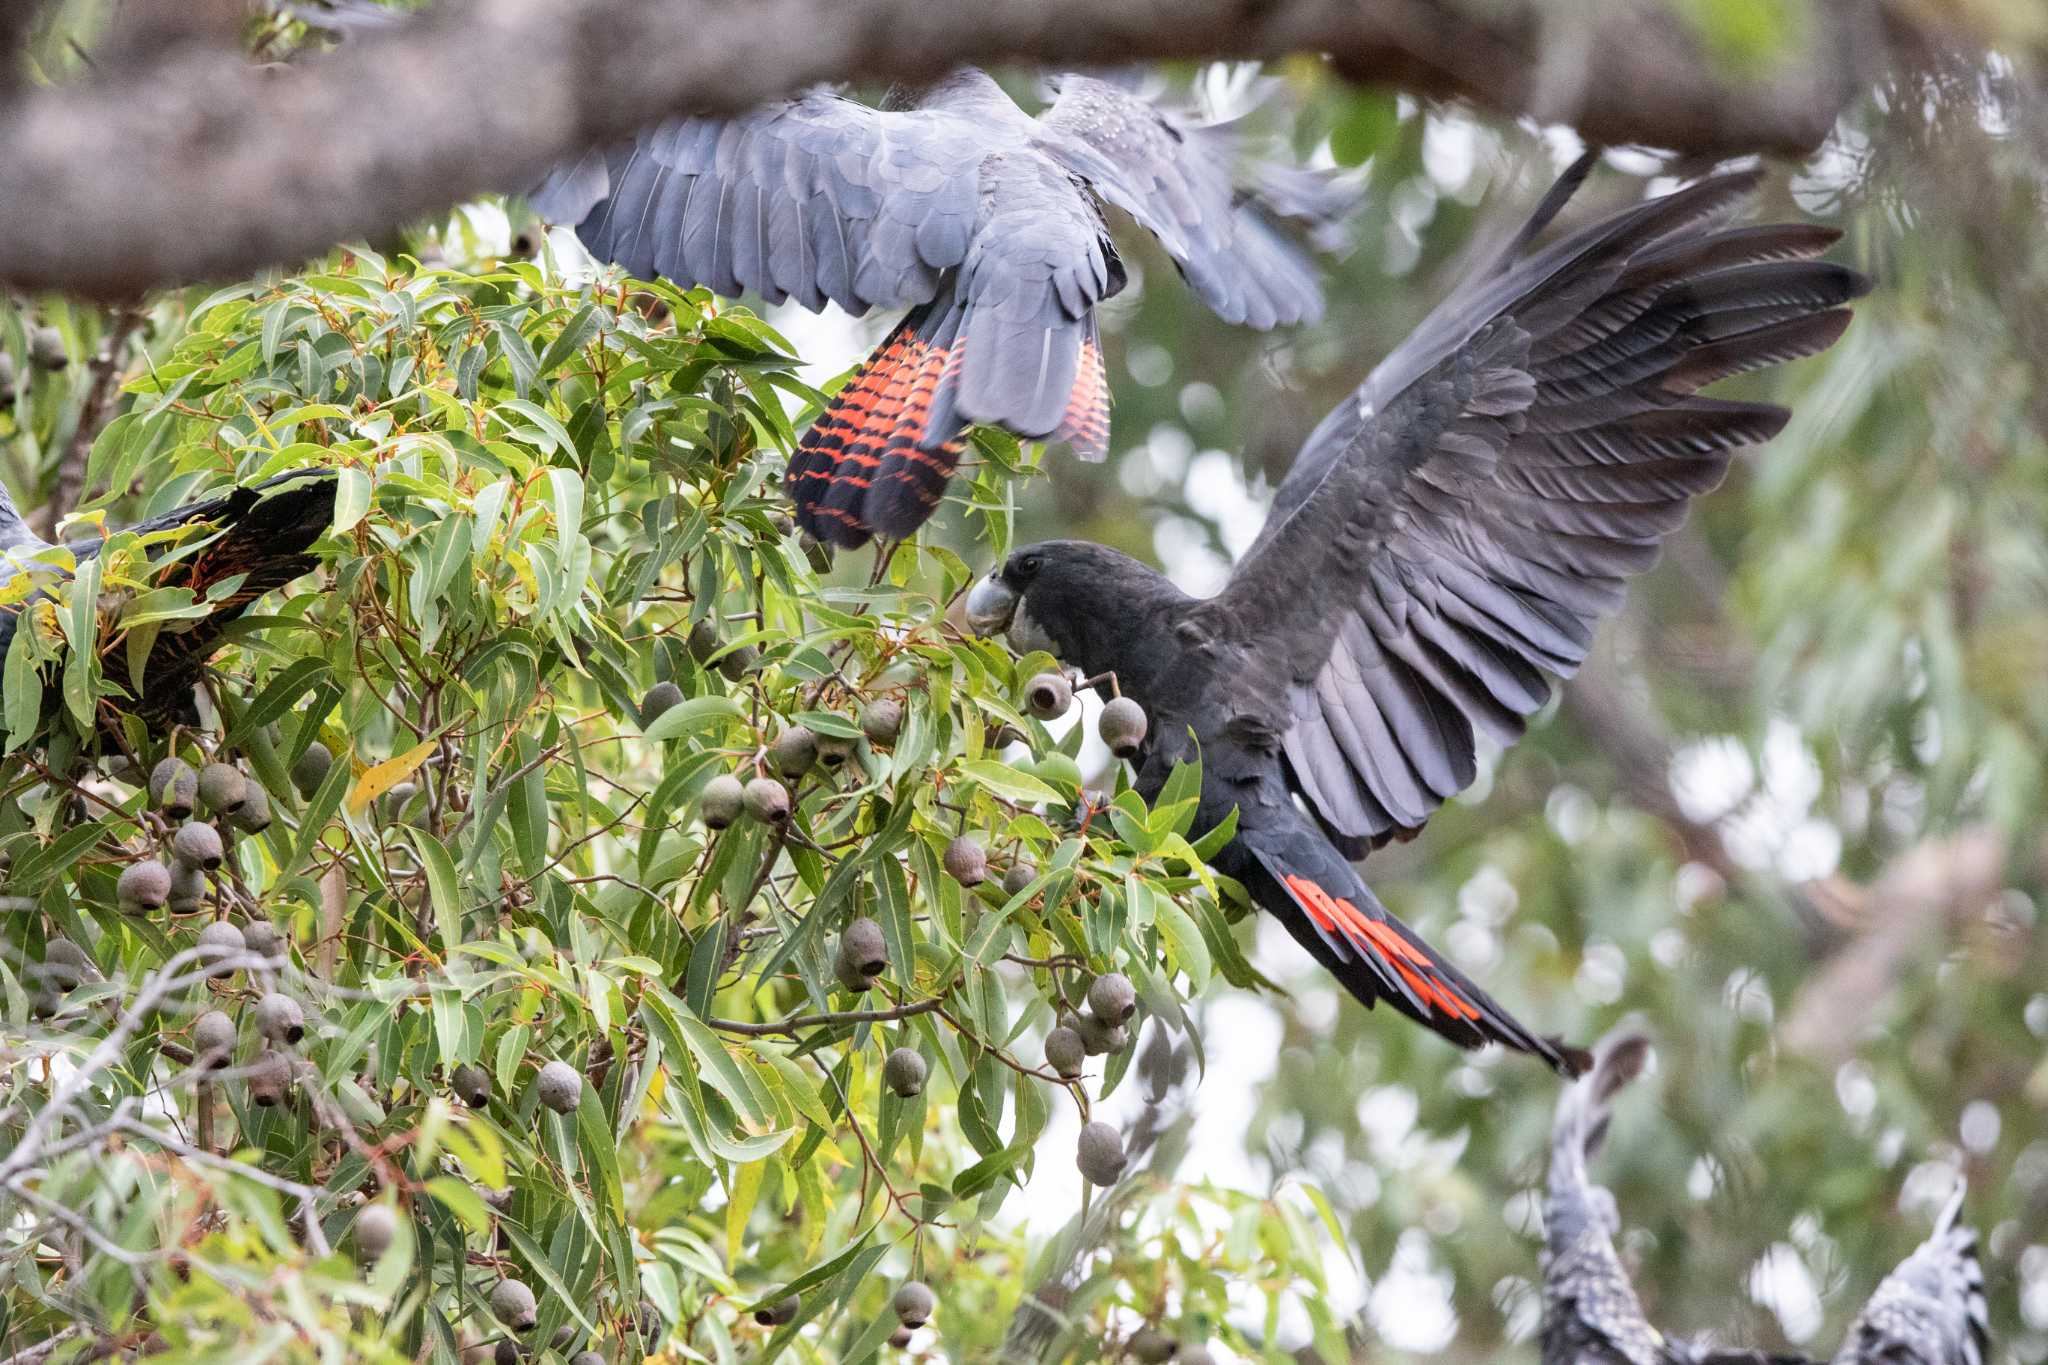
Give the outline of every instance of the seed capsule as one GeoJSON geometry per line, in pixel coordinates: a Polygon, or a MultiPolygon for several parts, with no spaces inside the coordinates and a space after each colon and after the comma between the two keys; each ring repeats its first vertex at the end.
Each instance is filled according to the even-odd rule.
{"type": "Polygon", "coordinates": [[[493,1312],[501,1321],[518,1330],[530,1329],[537,1321],[537,1302],[533,1291],[520,1280],[508,1278],[500,1280],[493,1288],[490,1297],[490,1305],[493,1312]]]}
{"type": "Polygon", "coordinates": [[[454,1068],[450,1076],[450,1087],[463,1104],[472,1109],[481,1109],[487,1105],[492,1092],[490,1073],[480,1066],[469,1064],[462,1064],[454,1068]]]}
{"type": "Polygon", "coordinates": [[[927,1064],[918,1052],[908,1047],[901,1047],[892,1051],[884,1061],[884,1081],[895,1094],[902,1098],[912,1098],[921,1093],[927,1076],[927,1064]]]}
{"type": "Polygon", "coordinates": [[[894,743],[901,731],[904,713],[902,703],[894,698],[878,698],[864,707],[859,720],[860,729],[871,743],[881,746],[888,746],[894,743]]]}
{"type": "Polygon", "coordinates": [[[1128,697],[1118,697],[1106,704],[1098,723],[1098,734],[1116,757],[1124,760],[1136,755],[1147,734],[1148,720],[1145,711],[1136,701],[1128,697]]]}
{"type": "Polygon", "coordinates": [[[1083,1072],[1086,1054],[1085,1044],[1080,1034],[1070,1027],[1062,1025],[1054,1028],[1047,1035],[1044,1046],[1044,1053],[1047,1064],[1063,1078],[1070,1080],[1078,1078],[1083,1072]]]}
{"type": "Polygon", "coordinates": [[[1066,675],[1056,672],[1042,672],[1031,677],[1026,684],[1025,695],[1026,710],[1039,719],[1055,719],[1065,714],[1072,702],[1072,689],[1066,675]]]}
{"type": "MultiPolygon", "coordinates": [[[[218,959],[241,954],[246,950],[246,942],[240,930],[234,924],[224,921],[213,921],[204,926],[197,935],[196,944],[202,955],[202,960],[209,958],[218,959]]],[[[230,976],[236,968],[229,966],[219,966],[210,973],[215,978],[230,976]]]]}
{"type": "Polygon", "coordinates": [[[664,681],[654,684],[644,695],[639,705],[639,717],[643,729],[651,724],[662,715],[684,700],[682,690],[672,681],[664,681]]]}
{"type": "Polygon", "coordinates": [[[255,1009],[255,1021],[258,1033],[273,1044],[295,1045],[301,1041],[305,1033],[303,1010],[295,999],[280,992],[270,992],[260,999],[255,1009]]]}
{"type": "Polygon", "coordinates": [[[772,1327],[785,1325],[795,1318],[801,1307],[801,1301],[799,1295],[791,1294],[757,1309],[753,1316],[758,1324],[772,1327]]]}
{"type": "Polygon", "coordinates": [[[902,1325],[915,1329],[924,1326],[929,1320],[936,1306],[936,1297],[932,1290],[921,1281],[911,1280],[900,1286],[893,1297],[893,1307],[902,1325]]]}
{"type": "Polygon", "coordinates": [[[982,883],[987,876],[987,855],[981,843],[969,835],[961,835],[952,840],[944,850],[943,865],[947,874],[964,887],[972,888],[982,883]]]}
{"type": "Polygon", "coordinates": [[[837,735],[821,734],[818,738],[818,761],[828,769],[837,769],[856,753],[857,741],[849,737],[837,735]]]}
{"type": "Polygon", "coordinates": [[[732,774],[718,774],[707,783],[699,796],[699,816],[707,827],[714,830],[725,829],[735,822],[744,809],[744,787],[740,779],[732,774]]]}
{"type": "Polygon", "coordinates": [[[1174,1357],[1179,1343],[1172,1337],[1154,1328],[1146,1327],[1135,1332],[1129,1342],[1129,1353],[1144,1365],[1158,1365],[1174,1357]]]}
{"type": "Polygon", "coordinates": [[[219,1010],[208,1010],[195,1020],[191,1033],[195,1064],[202,1064],[211,1069],[223,1067],[232,1053],[237,1039],[237,1028],[230,1016],[219,1010]]]}
{"type": "Polygon", "coordinates": [[[1038,877],[1038,870],[1034,864],[1027,860],[1020,859],[1005,873],[1001,885],[1002,891],[1006,898],[1017,896],[1026,890],[1038,877]]]}
{"type": "Polygon", "coordinates": [[[284,946],[283,938],[269,920],[259,918],[248,921],[241,926],[245,946],[249,951],[267,957],[279,956],[284,946]]]}
{"type": "Polygon", "coordinates": [[[170,884],[166,905],[173,914],[190,914],[200,908],[207,893],[207,884],[204,872],[197,867],[177,862],[170,871],[170,884]]]}
{"type": "Polygon", "coordinates": [[[247,1084],[249,1099],[259,1107],[274,1107],[284,1103],[292,1087],[293,1075],[290,1060],[282,1053],[266,1050],[258,1053],[251,1063],[247,1084]]]}
{"type": "Polygon", "coordinates": [[[305,797],[311,797],[325,779],[332,764],[333,755],[325,745],[316,740],[312,742],[294,762],[289,774],[294,787],[305,797]]]}
{"type": "Polygon", "coordinates": [[[796,725],[784,730],[770,747],[768,755],[769,764],[782,776],[792,780],[800,779],[812,768],[819,758],[819,741],[817,735],[807,727],[796,725]]]}
{"type": "Polygon", "coordinates": [[[399,1228],[399,1220],[394,1210],[385,1204],[371,1204],[363,1208],[358,1214],[352,1227],[352,1238],[360,1259],[366,1262],[373,1262],[381,1258],[395,1241],[399,1228]]]}
{"type": "Polygon", "coordinates": [[[208,811],[219,816],[230,815],[241,809],[246,797],[247,782],[243,773],[233,765],[220,762],[210,762],[200,772],[197,779],[198,796],[208,811]]]}
{"type": "Polygon", "coordinates": [[[1089,1009],[1108,1026],[1116,1026],[1126,1023],[1136,1010],[1136,993],[1130,980],[1122,973],[1110,972],[1097,977],[1091,985],[1087,996],[1089,1009]]]}
{"type": "Polygon", "coordinates": [[[839,955],[852,969],[869,982],[887,970],[889,961],[885,937],[879,923],[870,917],[862,916],[851,921],[841,935],[839,955]]]}
{"type": "Polygon", "coordinates": [[[229,823],[242,832],[253,834],[261,833],[271,825],[273,819],[267,791],[258,783],[252,779],[245,782],[245,799],[241,807],[228,817],[229,823]]]}
{"type": "Polygon", "coordinates": [[[117,900],[124,911],[129,913],[163,907],[170,895],[172,884],[171,872],[161,863],[150,858],[131,865],[122,871],[117,883],[117,900]]]}
{"type": "Polygon", "coordinates": [[[174,756],[163,759],[152,769],[149,781],[150,802],[170,818],[183,820],[191,815],[198,800],[198,778],[196,772],[181,759],[174,756]]]}
{"type": "Polygon", "coordinates": [[[542,1105],[559,1114],[569,1114],[577,1108],[582,1090],[582,1079],[579,1073],[567,1064],[558,1060],[549,1062],[540,1069],[535,1082],[537,1094],[542,1105]]]}
{"type": "Polygon", "coordinates": [[[758,777],[746,783],[743,792],[743,804],[747,814],[764,824],[779,825],[789,820],[791,812],[791,799],[787,788],[774,778],[758,777]]]}
{"type": "Polygon", "coordinates": [[[1080,1133],[1077,1148],[1077,1166],[1085,1178],[1095,1185],[1103,1187],[1114,1185],[1122,1176],[1127,1161],[1119,1131],[1107,1123],[1097,1120],[1084,1125],[1080,1133]]]}
{"type": "Polygon", "coordinates": [[[198,821],[189,821],[179,827],[172,837],[171,852],[175,861],[187,866],[209,871],[218,868],[223,861],[224,849],[218,831],[211,825],[198,821]]]}

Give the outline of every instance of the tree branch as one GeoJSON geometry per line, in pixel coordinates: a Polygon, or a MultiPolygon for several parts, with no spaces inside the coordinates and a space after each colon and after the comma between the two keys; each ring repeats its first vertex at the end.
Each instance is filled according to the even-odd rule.
{"type": "Polygon", "coordinates": [[[566,151],[619,137],[679,110],[726,114],[822,80],[927,80],[962,60],[1094,64],[1139,60],[1327,52],[1349,77],[1395,83],[1424,96],[1466,98],[1498,113],[1571,121],[1594,140],[1641,142],[1709,156],[1757,149],[1797,154],[1816,145],[1860,76],[1857,41],[1883,0],[1819,0],[1805,46],[1759,80],[1734,77],[1704,56],[1695,36],[1655,0],[1610,0],[1568,9],[1527,0],[1119,0],[1005,0],[998,4],[932,4],[925,0],[582,0],[450,0],[416,23],[371,36],[281,76],[259,74],[240,58],[193,44],[170,44],[154,62],[22,96],[0,115],[0,278],[19,286],[123,297],[163,283],[244,276],[262,265],[297,262],[345,239],[380,235],[482,191],[522,188],[566,151]],[[1543,52],[1568,39],[1573,61],[1543,63],[1543,52]]]}

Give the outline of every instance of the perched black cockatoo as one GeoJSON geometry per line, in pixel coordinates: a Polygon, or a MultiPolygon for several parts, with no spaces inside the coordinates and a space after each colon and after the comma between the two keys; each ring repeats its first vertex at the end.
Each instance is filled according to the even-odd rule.
{"type": "Polygon", "coordinates": [[[1960,1184],[1938,1218],[1931,1236],[1883,1280],[1852,1325],[1832,1365],[1983,1365],[1989,1354],[1989,1321],[1975,1230],[1958,1222],[1965,1190],[1960,1184]]]}
{"type": "Polygon", "coordinates": [[[1808,1365],[1801,1357],[1708,1346],[1666,1336],[1647,1320],[1612,1241],[1620,1226],[1613,1195],[1590,1180],[1587,1165],[1604,1140],[1615,1095],[1640,1074],[1651,1049],[1645,1037],[1625,1029],[1601,1040],[1590,1072],[1577,1080],[1560,1098],[1553,1129],[1544,1217],[1545,1240],[1541,1358],[1544,1365],[1808,1365]]]}
{"type": "Polygon", "coordinates": [[[786,476],[802,528],[841,547],[910,534],[932,514],[954,470],[968,423],[996,424],[1025,439],[1063,439],[1085,460],[1105,457],[1109,399],[1094,307],[1126,283],[1100,205],[1119,207],[1159,239],[1203,301],[1226,320],[1262,329],[1320,317],[1323,299],[1315,271],[1275,218],[1328,219],[1348,203],[1331,181],[1297,169],[1249,163],[1230,124],[1200,124],[1094,77],[1059,77],[1056,99],[1039,118],[1028,115],[985,73],[964,68],[934,86],[915,109],[881,111],[820,90],[729,120],[679,120],[557,168],[528,198],[542,218],[573,225],[592,255],[638,274],[822,309],[828,300],[857,315],[873,307],[912,309],[803,437],[786,476]]]}
{"type": "MultiPolygon", "coordinates": [[[[165,622],[149,652],[139,692],[129,696],[125,637],[102,640],[102,673],[109,689],[100,702],[104,713],[131,712],[154,724],[195,720],[192,692],[203,666],[219,645],[226,627],[257,599],[309,571],[316,561],[306,552],[332,521],[337,479],[331,470],[293,471],[155,516],[123,529],[140,535],[189,528],[194,533],[175,542],[181,552],[157,573],[157,587],[188,587],[198,602],[231,578],[237,582],[202,618],[165,622]]],[[[58,575],[61,570],[37,557],[53,547],[30,532],[5,488],[0,488],[0,588],[22,575],[58,575]]],[[[0,608],[0,659],[12,643],[21,610],[42,598],[39,592],[0,608]]],[[[82,563],[100,554],[104,537],[67,542],[73,561],[82,563]]]]}
{"type": "Polygon", "coordinates": [[[1349,862],[1386,840],[1408,836],[1475,777],[1475,731],[1510,743],[1551,696],[1547,675],[1569,675],[1587,656],[1596,622],[1619,605],[1625,578],[1649,566],[1693,496],[1719,485],[1735,449],[1769,440],[1789,418],[1781,407],[1696,397],[1710,381],[1821,351],[1839,337],[1868,282],[1852,270],[1816,259],[1839,235],[1818,225],[1726,226],[1724,219],[1758,178],[1755,172],[1718,176],[1611,215],[1537,251],[1530,244],[1591,168],[1590,157],[1571,168],[1497,262],[1466,281],[1312,433],[1280,489],[1265,527],[1219,596],[1199,601],[1130,556],[1093,544],[1060,540],[1022,548],[968,597],[970,624],[1115,682],[1150,715],[1135,785],[1151,798],[1177,762],[1200,756],[1203,783],[1198,828],[1238,811],[1237,834],[1214,860],[1362,1002],[1382,1001],[1464,1047],[1499,1041],[1571,1071],[1584,1061],[1524,1027],[1379,904],[1349,862]]]}

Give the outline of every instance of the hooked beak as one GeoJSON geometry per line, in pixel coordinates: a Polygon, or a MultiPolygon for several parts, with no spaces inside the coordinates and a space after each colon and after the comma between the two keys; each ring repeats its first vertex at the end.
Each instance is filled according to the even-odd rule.
{"type": "Polygon", "coordinates": [[[977,636],[992,637],[1006,631],[1012,623],[1019,600],[1017,593],[992,573],[975,585],[966,599],[965,612],[969,627],[977,636]]]}

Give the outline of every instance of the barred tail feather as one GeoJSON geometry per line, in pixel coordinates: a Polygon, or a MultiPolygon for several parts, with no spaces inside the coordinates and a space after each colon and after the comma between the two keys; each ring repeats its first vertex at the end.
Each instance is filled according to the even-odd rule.
{"type": "Polygon", "coordinates": [[[801,528],[824,542],[848,548],[860,546],[877,534],[906,535],[930,515],[962,447],[955,431],[943,431],[931,421],[941,386],[956,372],[962,310],[948,300],[914,309],[843,388],[800,441],[785,478],[801,528]],[[888,525],[874,520],[879,511],[888,525]]]}

